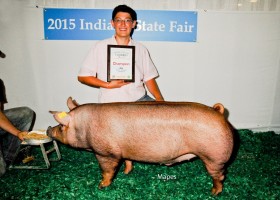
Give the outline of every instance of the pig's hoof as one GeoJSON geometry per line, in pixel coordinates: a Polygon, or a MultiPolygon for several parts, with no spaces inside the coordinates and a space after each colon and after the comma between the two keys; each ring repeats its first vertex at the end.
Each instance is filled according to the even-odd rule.
{"type": "Polygon", "coordinates": [[[222,181],[224,178],[224,176],[222,176],[218,179],[213,179],[213,186],[211,191],[213,195],[217,195],[221,193],[223,189],[223,186],[222,181]]]}
{"type": "Polygon", "coordinates": [[[106,183],[105,181],[101,181],[98,187],[100,189],[102,189],[109,186],[111,183],[110,182],[106,183]]]}
{"type": "Polygon", "coordinates": [[[124,174],[128,174],[132,171],[133,167],[134,166],[128,166],[130,167],[126,166],[124,170],[124,174]]]}
{"type": "Polygon", "coordinates": [[[217,188],[213,187],[211,191],[212,194],[216,196],[222,192],[222,188],[217,188]]]}
{"type": "Polygon", "coordinates": [[[124,172],[124,174],[128,174],[133,170],[131,169],[127,169],[129,170],[125,169],[124,172]]]}
{"type": "Polygon", "coordinates": [[[103,189],[104,187],[101,182],[98,187],[99,189],[103,189]]]}

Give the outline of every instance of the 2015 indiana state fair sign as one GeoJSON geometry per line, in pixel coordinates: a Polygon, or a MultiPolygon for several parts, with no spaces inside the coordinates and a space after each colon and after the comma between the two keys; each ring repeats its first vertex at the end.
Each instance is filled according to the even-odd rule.
{"type": "MultiPolygon", "coordinates": [[[[46,8],[43,9],[44,23],[44,36],[45,40],[102,40],[111,37],[114,33],[114,29],[111,25],[112,9],[68,9],[46,8]]],[[[185,42],[196,42],[197,36],[197,12],[193,11],[173,11],[151,10],[137,10],[137,26],[133,33],[132,38],[141,41],[162,41],[185,42]]]]}

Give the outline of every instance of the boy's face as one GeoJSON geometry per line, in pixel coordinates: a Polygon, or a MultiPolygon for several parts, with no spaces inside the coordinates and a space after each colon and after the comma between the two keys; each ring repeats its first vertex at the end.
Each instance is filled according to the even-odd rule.
{"type": "Polygon", "coordinates": [[[135,26],[136,25],[136,21],[133,21],[129,13],[123,12],[118,12],[113,20],[111,20],[111,22],[112,26],[115,28],[116,35],[120,37],[130,37],[130,34],[132,30],[135,26]]]}

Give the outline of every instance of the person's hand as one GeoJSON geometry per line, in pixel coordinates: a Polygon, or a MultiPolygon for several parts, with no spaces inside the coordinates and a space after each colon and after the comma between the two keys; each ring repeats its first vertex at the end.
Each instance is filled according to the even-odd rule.
{"type": "Polygon", "coordinates": [[[130,83],[123,81],[125,80],[114,80],[112,81],[107,83],[107,89],[119,88],[125,85],[129,84],[130,83]]]}
{"type": "Polygon", "coordinates": [[[25,136],[29,133],[26,131],[22,131],[18,133],[17,136],[19,139],[23,141],[24,137],[25,136]]]}

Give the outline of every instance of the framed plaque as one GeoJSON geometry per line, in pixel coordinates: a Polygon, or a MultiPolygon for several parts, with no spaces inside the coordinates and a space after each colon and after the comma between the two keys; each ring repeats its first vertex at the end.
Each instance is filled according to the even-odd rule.
{"type": "Polygon", "coordinates": [[[135,80],[135,46],[131,46],[113,45],[108,45],[107,58],[107,81],[109,82],[113,80],[123,80],[126,82],[134,82],[135,80]]]}

